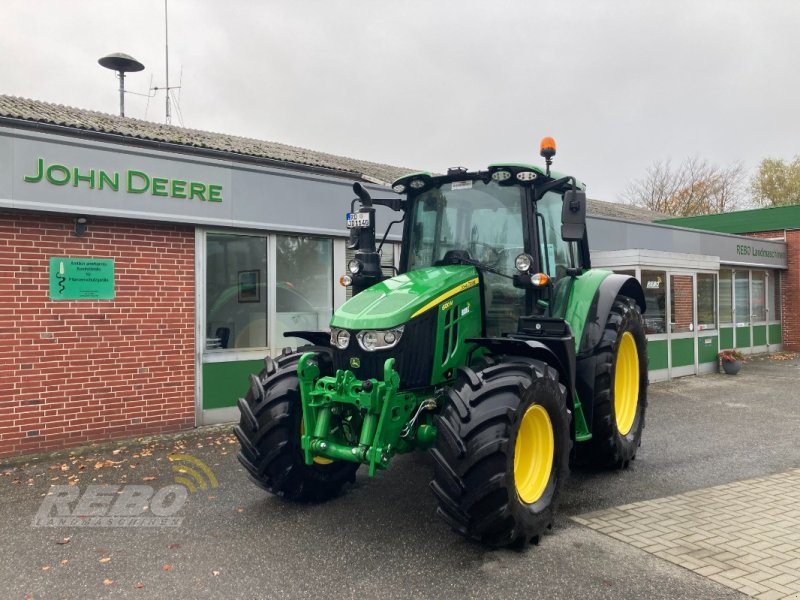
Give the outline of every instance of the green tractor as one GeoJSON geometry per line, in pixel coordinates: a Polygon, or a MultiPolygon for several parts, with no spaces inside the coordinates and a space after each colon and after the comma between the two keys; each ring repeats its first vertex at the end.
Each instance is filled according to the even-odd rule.
{"type": "Polygon", "coordinates": [[[431,485],[441,517],[458,533],[496,548],[537,542],[551,526],[569,465],[623,469],[635,458],[644,425],[648,384],[643,291],[636,278],[591,268],[585,222],[586,196],[581,181],[549,171],[556,144],[546,137],[541,146],[547,169],[525,164],[494,164],[484,171],[451,168],[445,176],[414,172],[392,184],[399,198],[374,200],[357,182],[348,221],[355,257],[342,281],[353,288],[353,296],[332,315],[329,332],[287,332],[311,345],[267,359],[261,374],[252,376],[247,397],[238,401],[242,419],[234,431],[241,445],[238,457],[254,482],[270,492],[294,501],[323,501],[338,495],[363,463],[371,476],[389,467],[395,455],[417,450],[429,450],[435,468],[431,485]],[[388,278],[382,274],[375,232],[375,204],[402,212],[403,233],[399,275],[388,278]]]}

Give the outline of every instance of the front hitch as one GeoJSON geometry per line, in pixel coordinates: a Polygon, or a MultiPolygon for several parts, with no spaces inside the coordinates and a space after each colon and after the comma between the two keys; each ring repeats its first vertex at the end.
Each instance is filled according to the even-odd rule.
{"type": "MultiPolygon", "coordinates": [[[[389,358],[384,362],[383,382],[373,378],[360,381],[351,370],[338,370],[334,376],[321,377],[315,353],[309,351],[300,358],[298,372],[304,429],[301,440],[305,463],[311,466],[314,456],[367,464],[372,477],[378,468],[385,469],[394,454],[407,451],[417,445],[413,436],[408,435],[408,425],[412,416],[430,396],[419,392],[399,392],[400,376],[394,368],[395,358],[389,358]]],[[[429,430],[424,437],[427,442],[431,436],[429,430]]]]}

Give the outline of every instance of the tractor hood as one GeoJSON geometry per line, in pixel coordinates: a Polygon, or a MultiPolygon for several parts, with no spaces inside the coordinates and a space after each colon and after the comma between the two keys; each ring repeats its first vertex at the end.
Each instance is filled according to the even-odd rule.
{"type": "Polygon", "coordinates": [[[431,267],[412,271],[381,282],[363,291],[342,305],[334,314],[331,321],[331,327],[351,329],[387,329],[401,325],[441,303],[460,292],[478,284],[478,273],[474,267],[465,265],[431,267]]]}

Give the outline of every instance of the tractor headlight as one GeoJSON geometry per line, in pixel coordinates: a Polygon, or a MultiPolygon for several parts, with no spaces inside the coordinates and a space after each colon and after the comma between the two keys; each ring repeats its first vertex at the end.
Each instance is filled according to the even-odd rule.
{"type": "Polygon", "coordinates": [[[331,344],[335,346],[340,349],[345,349],[349,346],[350,340],[350,334],[347,330],[341,329],[331,328],[331,344]]]}
{"type": "Polygon", "coordinates": [[[356,334],[356,338],[361,348],[366,351],[372,351],[389,349],[397,345],[402,335],[404,327],[400,326],[389,330],[369,330],[361,331],[356,334]]]}
{"type": "Polygon", "coordinates": [[[362,270],[362,264],[358,259],[354,259],[349,261],[348,265],[348,269],[350,273],[354,275],[358,273],[362,270]]]}
{"type": "Polygon", "coordinates": [[[523,253],[519,255],[515,258],[515,266],[517,270],[523,273],[529,272],[533,262],[532,256],[523,253]]]}

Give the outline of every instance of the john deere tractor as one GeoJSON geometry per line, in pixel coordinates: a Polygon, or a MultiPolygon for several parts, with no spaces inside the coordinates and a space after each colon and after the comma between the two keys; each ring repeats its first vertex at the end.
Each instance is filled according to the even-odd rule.
{"type": "Polygon", "coordinates": [[[562,487],[571,463],[598,468],[625,468],[637,453],[644,425],[648,383],[643,290],[635,278],[591,268],[585,221],[585,186],[573,177],[549,171],[556,144],[546,137],[540,150],[547,168],[524,164],[494,164],[477,173],[454,167],[445,175],[415,172],[394,182],[395,199],[374,199],[358,184],[347,222],[354,256],[342,281],[353,288],[353,297],[334,312],[328,332],[287,332],[308,341],[310,345],[266,360],[261,374],[252,376],[247,396],[239,401],[241,420],[234,432],[242,445],[238,457],[255,483],[270,492],[294,501],[323,501],[336,496],[364,464],[370,477],[389,468],[395,455],[418,450],[429,451],[434,467],[431,487],[438,503],[438,513],[456,532],[494,547],[534,544],[551,527],[562,487]],[[399,275],[386,278],[382,273],[375,231],[375,205],[400,211],[403,230],[399,275]]]}

